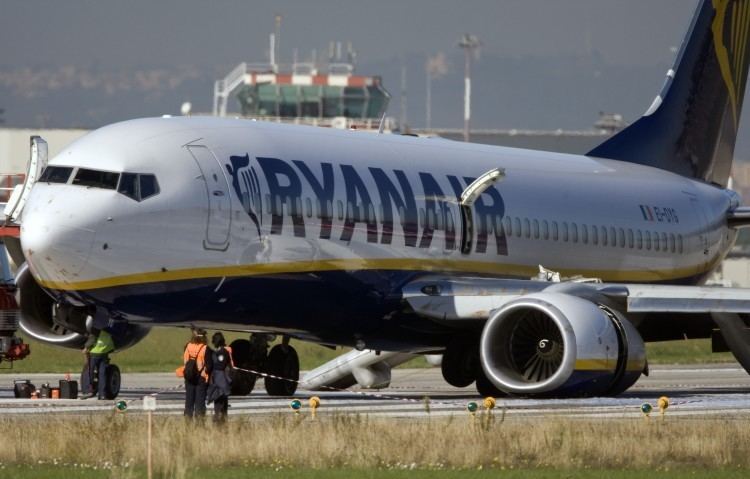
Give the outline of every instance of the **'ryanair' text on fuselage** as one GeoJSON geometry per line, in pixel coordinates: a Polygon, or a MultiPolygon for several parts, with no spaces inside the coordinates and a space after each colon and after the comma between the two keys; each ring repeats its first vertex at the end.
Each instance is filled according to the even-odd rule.
{"type": "MultiPolygon", "coordinates": [[[[352,165],[322,162],[312,166],[300,160],[287,161],[276,158],[260,157],[255,158],[267,185],[267,195],[261,195],[256,172],[248,154],[231,157],[226,169],[232,178],[232,185],[246,212],[254,223],[261,217],[262,201],[271,202],[266,207],[271,217],[270,235],[281,235],[285,226],[285,217],[291,221],[294,237],[307,237],[311,225],[306,225],[302,206],[304,190],[312,192],[316,200],[316,215],[320,220],[317,235],[319,239],[333,240],[334,202],[339,205],[339,218],[343,223],[339,240],[347,242],[351,240],[358,225],[362,225],[368,243],[392,244],[395,220],[401,225],[405,247],[431,248],[435,231],[443,231],[445,250],[455,250],[461,234],[461,220],[458,204],[461,193],[475,178],[450,175],[439,177],[427,172],[407,173],[401,169],[386,170],[376,167],[356,168],[352,165]],[[335,182],[335,169],[340,171],[343,182],[343,194],[337,194],[342,185],[335,182]],[[369,178],[377,191],[373,193],[368,185],[369,178]],[[422,191],[413,189],[417,181],[422,191]],[[303,189],[303,182],[310,187],[303,189]]],[[[488,253],[488,241],[493,238],[497,255],[508,255],[507,243],[502,221],[505,211],[503,198],[495,187],[489,187],[474,204],[474,219],[476,230],[474,253],[488,253]]]]}

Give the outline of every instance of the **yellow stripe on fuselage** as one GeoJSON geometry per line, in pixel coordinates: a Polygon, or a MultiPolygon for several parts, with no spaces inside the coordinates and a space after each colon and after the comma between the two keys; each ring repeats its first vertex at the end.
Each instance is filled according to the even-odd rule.
{"type": "MultiPolygon", "coordinates": [[[[537,267],[509,264],[473,261],[442,259],[410,259],[389,258],[385,259],[339,259],[268,263],[197,268],[147,272],[70,282],[40,279],[39,284],[48,289],[64,291],[89,290],[129,285],[229,277],[245,277],[271,275],[339,271],[376,270],[441,272],[451,273],[488,274],[530,278],[536,275],[538,271],[537,267]]],[[[561,269],[560,273],[565,276],[580,275],[599,278],[611,282],[645,282],[666,281],[695,276],[711,269],[712,266],[705,269],[694,266],[668,270],[569,270],[561,269]]]]}

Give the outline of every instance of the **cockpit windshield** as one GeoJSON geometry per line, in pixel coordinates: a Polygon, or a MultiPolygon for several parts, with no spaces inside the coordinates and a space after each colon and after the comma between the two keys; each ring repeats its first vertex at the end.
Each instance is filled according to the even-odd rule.
{"type": "Polygon", "coordinates": [[[57,166],[47,166],[41,176],[39,181],[49,183],[67,183],[73,170],[73,167],[57,166]]]}
{"type": "Polygon", "coordinates": [[[94,187],[106,189],[116,189],[120,175],[119,173],[80,168],[77,172],[72,184],[81,186],[94,187]]]}
{"type": "Polygon", "coordinates": [[[122,173],[118,192],[137,201],[142,201],[159,193],[159,185],[154,174],[122,173]]]}

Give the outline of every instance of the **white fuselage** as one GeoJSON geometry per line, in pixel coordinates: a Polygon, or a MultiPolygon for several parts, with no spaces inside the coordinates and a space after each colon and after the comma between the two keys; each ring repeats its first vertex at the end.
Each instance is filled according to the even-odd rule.
{"type": "MultiPolygon", "coordinates": [[[[244,278],[278,278],[308,280],[330,273],[350,273],[383,295],[396,294],[399,281],[391,272],[411,276],[425,271],[530,278],[541,265],[566,275],[580,275],[622,282],[699,282],[721,260],[734,241],[734,231],[727,228],[725,217],[736,198],[731,192],[658,169],[598,158],[459,143],[451,141],[207,118],[159,118],[126,122],[99,129],[71,145],[48,165],[156,175],[160,193],[139,202],[115,190],[74,185],[75,169],[66,183],[36,183],[23,214],[21,241],[35,278],[44,287],[73,301],[92,301],[130,319],[148,321],[147,308],[136,312],[120,309],[121,299],[133,293],[158,302],[158,294],[201,288],[213,290],[217,301],[230,304],[238,298],[221,295],[226,281],[244,278]],[[461,217],[457,197],[473,179],[493,168],[504,168],[506,177],[482,195],[474,208],[477,229],[473,232],[471,253],[461,253],[461,217]],[[374,272],[372,279],[362,279],[366,271],[374,272]]],[[[253,308],[244,308],[250,325],[253,308]]],[[[161,304],[153,310],[163,312],[167,306],[161,304]]]]}

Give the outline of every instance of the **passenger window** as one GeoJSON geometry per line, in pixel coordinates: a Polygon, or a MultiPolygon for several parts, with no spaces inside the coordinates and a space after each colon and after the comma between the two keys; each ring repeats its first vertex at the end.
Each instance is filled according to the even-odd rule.
{"type": "Polygon", "coordinates": [[[623,228],[619,228],[618,231],[618,238],[619,246],[622,248],[626,247],[625,246],[625,233],[623,228]]]}
{"type": "Polygon", "coordinates": [[[659,233],[655,232],[653,234],[653,240],[654,250],[656,251],[660,251],[659,233]]]}
{"type": "Polygon", "coordinates": [[[670,251],[673,253],[675,253],[677,249],[676,246],[676,242],[675,237],[673,233],[670,233],[669,237],[670,247],[670,251]]]}
{"type": "Polygon", "coordinates": [[[93,187],[105,189],[116,189],[119,178],[119,173],[109,172],[87,169],[79,169],[73,181],[74,185],[89,187],[93,187]]]}
{"type": "Polygon", "coordinates": [[[610,246],[612,247],[616,247],[617,245],[617,232],[616,228],[610,226],[609,230],[610,246]]]}
{"type": "Polygon", "coordinates": [[[74,168],[70,167],[52,166],[47,166],[41,176],[39,180],[40,182],[53,183],[60,183],[62,184],[67,183],[74,168]]]}
{"type": "Polygon", "coordinates": [[[578,228],[576,223],[572,223],[571,226],[571,240],[574,244],[578,242],[578,228]]]}
{"type": "Polygon", "coordinates": [[[663,232],[662,234],[661,232],[661,247],[662,251],[667,252],[668,250],[668,243],[667,234],[663,232]]]}
{"type": "Polygon", "coordinates": [[[601,242],[602,246],[607,246],[608,244],[607,228],[605,227],[601,227],[601,242]]]}
{"type": "Polygon", "coordinates": [[[588,227],[584,224],[582,225],[581,226],[581,242],[584,244],[588,244],[588,227]]]}
{"type": "Polygon", "coordinates": [[[534,239],[539,239],[540,237],[540,228],[539,221],[535,219],[533,221],[533,231],[534,239]]]}
{"type": "Polygon", "coordinates": [[[569,241],[569,233],[568,226],[567,222],[562,222],[562,239],[565,243],[569,241]]]}
{"type": "Polygon", "coordinates": [[[522,234],[521,226],[521,222],[519,218],[515,216],[514,221],[514,228],[516,236],[520,238],[522,234]]]}
{"type": "Polygon", "coordinates": [[[338,219],[341,221],[343,221],[344,217],[344,210],[343,203],[341,200],[337,200],[338,219]]]}
{"type": "Polygon", "coordinates": [[[511,218],[507,216],[504,218],[505,228],[505,232],[507,236],[511,236],[513,235],[512,222],[511,218]]]}
{"type": "Polygon", "coordinates": [[[683,239],[682,235],[678,235],[677,238],[677,242],[678,252],[679,254],[683,254],[684,251],[683,246],[683,239]]]}
{"type": "Polygon", "coordinates": [[[591,230],[591,241],[594,246],[598,245],[598,228],[594,225],[592,225],[591,230]]]}
{"type": "Polygon", "coordinates": [[[525,238],[529,239],[530,237],[530,222],[528,218],[524,218],[523,229],[523,234],[525,238]]]}
{"type": "Polygon", "coordinates": [[[635,248],[634,247],[634,234],[632,229],[628,229],[627,231],[628,247],[631,249],[635,248]]]}
{"type": "Polygon", "coordinates": [[[645,231],[644,233],[645,245],[646,250],[651,250],[651,236],[649,231],[645,231]]]}
{"type": "Polygon", "coordinates": [[[636,234],[636,246],[638,250],[642,250],[643,246],[643,238],[642,231],[637,229],[636,234]]]}
{"type": "Polygon", "coordinates": [[[551,223],[552,229],[552,238],[554,241],[558,241],[559,236],[558,233],[558,225],[556,221],[554,221],[551,223]]]}
{"type": "Polygon", "coordinates": [[[544,241],[549,239],[549,224],[547,220],[542,221],[542,233],[544,241]]]}

